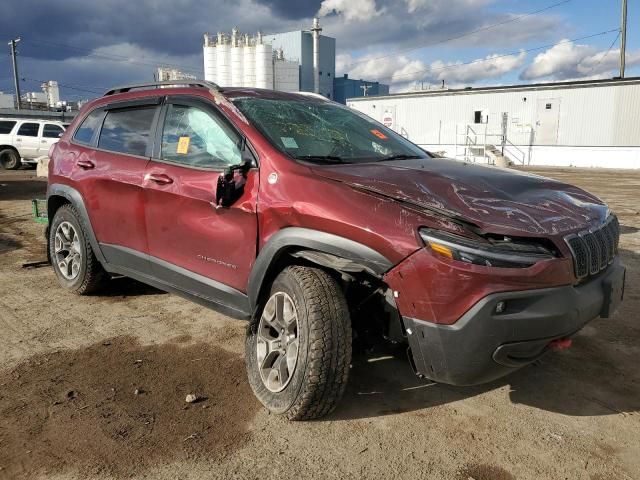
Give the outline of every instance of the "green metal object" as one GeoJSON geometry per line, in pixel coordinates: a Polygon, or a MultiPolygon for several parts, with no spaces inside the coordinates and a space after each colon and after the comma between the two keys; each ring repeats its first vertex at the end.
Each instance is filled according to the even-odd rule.
{"type": "Polygon", "coordinates": [[[48,224],[47,208],[46,204],[46,200],[38,199],[32,199],[32,211],[33,217],[35,222],[44,224],[48,224]]]}

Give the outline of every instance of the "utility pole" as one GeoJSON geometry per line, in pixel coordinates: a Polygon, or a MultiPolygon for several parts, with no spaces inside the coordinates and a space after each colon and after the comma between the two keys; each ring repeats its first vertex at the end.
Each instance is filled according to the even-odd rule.
{"type": "Polygon", "coordinates": [[[626,50],[627,19],[627,0],[622,0],[622,7],[621,30],[621,37],[620,60],[620,79],[625,77],[626,50]]]}
{"type": "Polygon", "coordinates": [[[17,110],[21,110],[21,105],[19,79],[17,66],[16,51],[16,44],[21,40],[19,37],[11,40],[8,44],[10,47],[12,59],[13,70],[14,76],[14,80],[16,99],[16,104],[17,110]]]}

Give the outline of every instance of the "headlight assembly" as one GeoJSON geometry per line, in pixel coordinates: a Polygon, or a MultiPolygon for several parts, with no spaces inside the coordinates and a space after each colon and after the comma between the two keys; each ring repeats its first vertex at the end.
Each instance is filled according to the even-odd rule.
{"type": "Polygon", "coordinates": [[[554,253],[542,244],[534,241],[516,241],[509,239],[477,241],[456,235],[432,229],[423,228],[418,232],[425,243],[436,254],[451,259],[482,266],[509,268],[526,268],[540,261],[550,259],[555,257],[554,253]]]}

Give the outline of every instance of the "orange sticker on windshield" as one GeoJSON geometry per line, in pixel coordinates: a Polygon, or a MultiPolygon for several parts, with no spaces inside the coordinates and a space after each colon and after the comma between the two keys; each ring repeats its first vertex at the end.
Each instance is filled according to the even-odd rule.
{"type": "Polygon", "coordinates": [[[183,137],[179,137],[176,154],[187,154],[190,142],[190,137],[186,136],[181,136],[183,137]]]}
{"type": "Polygon", "coordinates": [[[376,129],[371,130],[371,132],[372,134],[381,139],[387,139],[387,136],[383,133],[380,131],[376,129]]]}

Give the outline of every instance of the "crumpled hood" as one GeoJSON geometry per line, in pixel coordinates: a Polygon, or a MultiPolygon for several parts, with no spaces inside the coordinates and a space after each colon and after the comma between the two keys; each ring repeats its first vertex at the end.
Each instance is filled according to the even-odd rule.
{"type": "Polygon", "coordinates": [[[517,171],[479,165],[447,159],[432,159],[402,160],[391,162],[314,167],[313,171],[318,175],[345,183],[357,189],[411,204],[416,207],[470,222],[488,232],[516,235],[530,234],[537,235],[555,235],[577,230],[602,222],[608,214],[608,208],[601,200],[579,188],[560,182],[542,177],[517,171]]]}

